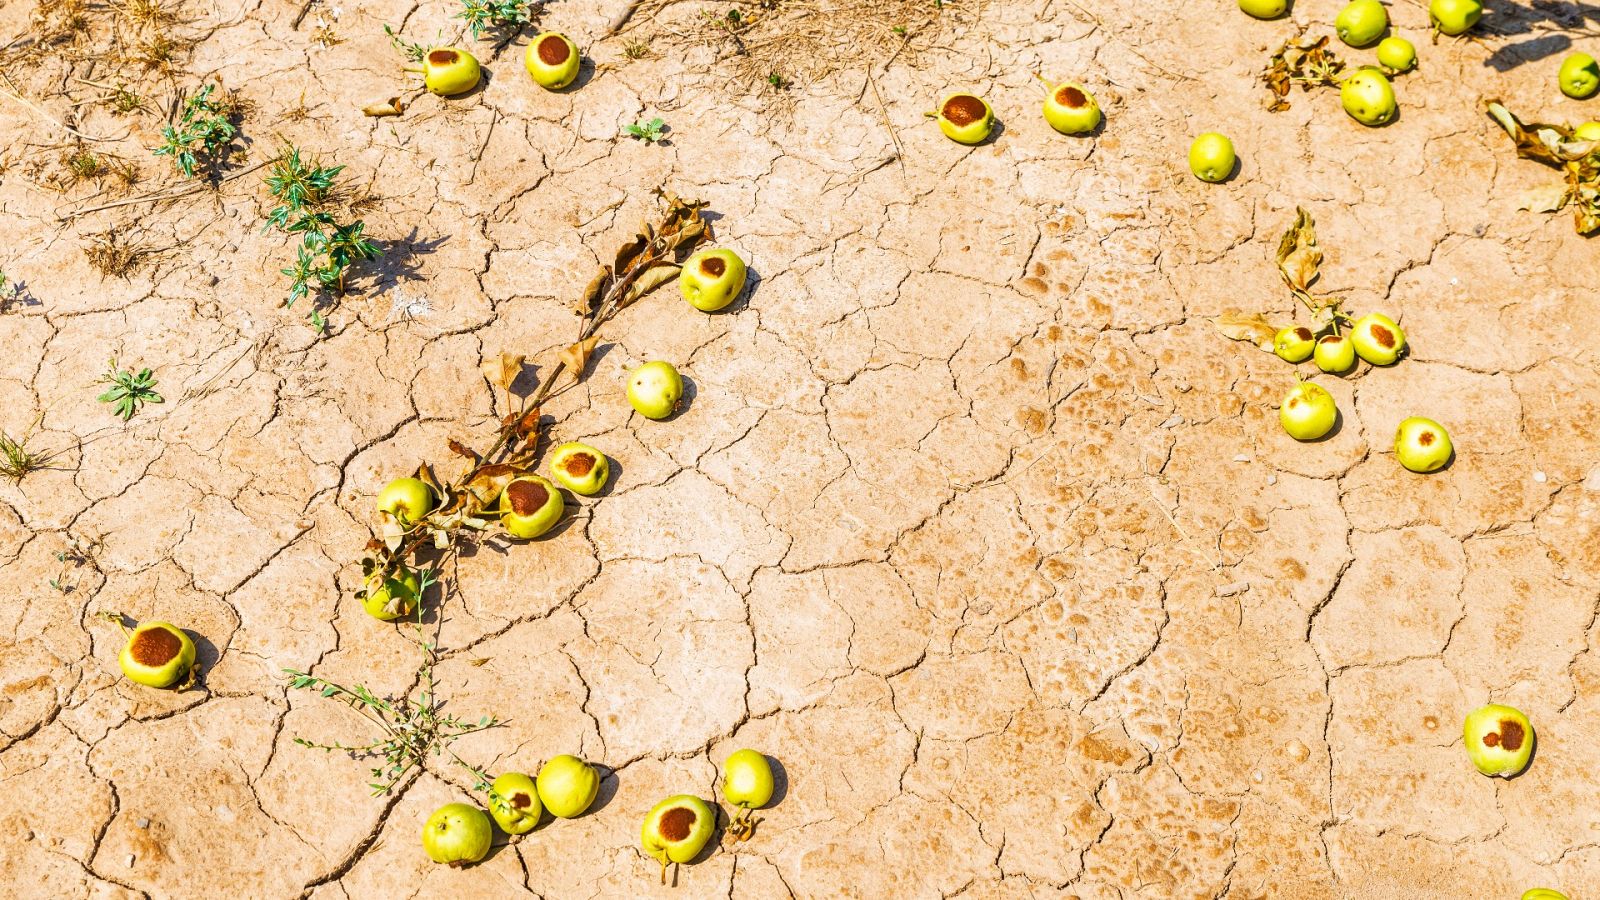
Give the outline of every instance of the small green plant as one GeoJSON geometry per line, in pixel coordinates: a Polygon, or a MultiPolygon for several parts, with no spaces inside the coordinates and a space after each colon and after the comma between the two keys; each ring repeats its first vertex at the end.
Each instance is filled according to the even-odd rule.
{"type": "Polygon", "coordinates": [[[629,136],[649,144],[653,144],[663,139],[667,126],[662,118],[657,117],[648,121],[642,120],[624,127],[624,132],[629,136]]]}
{"type": "Polygon", "coordinates": [[[4,271],[0,269],[0,314],[7,312],[12,304],[19,299],[21,292],[21,287],[12,281],[4,271]]]}
{"type": "Polygon", "coordinates": [[[129,114],[139,110],[143,107],[143,99],[136,93],[122,86],[115,87],[109,101],[114,111],[119,114],[129,114]]]}
{"type": "MultiPolygon", "coordinates": [[[[269,191],[279,204],[268,213],[264,230],[275,227],[282,232],[301,237],[294,264],[279,271],[292,279],[285,305],[291,307],[317,290],[327,289],[343,296],[349,267],[356,261],[373,259],[382,253],[377,245],[366,239],[362,219],[341,225],[327,208],[329,196],[344,166],[324,166],[318,161],[306,159],[298,148],[288,144],[280,154],[264,180],[269,191]]],[[[326,331],[326,321],[320,309],[313,306],[307,318],[320,333],[326,331]]]]}
{"type": "Polygon", "coordinates": [[[461,0],[462,8],[454,17],[465,21],[475,40],[481,39],[483,31],[493,29],[517,30],[531,21],[535,9],[530,0],[461,0]]]}
{"type": "Polygon", "coordinates": [[[84,566],[93,564],[92,553],[97,543],[95,540],[85,541],[69,533],[67,540],[67,549],[56,552],[55,557],[60,566],[56,576],[48,580],[48,584],[59,593],[66,594],[76,590],[82,580],[81,570],[84,566]],[[69,580],[69,575],[76,576],[69,580]]]}
{"type": "Polygon", "coordinates": [[[126,422],[147,403],[164,403],[164,399],[155,389],[156,382],[151,369],[145,368],[136,373],[131,369],[120,369],[116,358],[110,359],[108,373],[100,378],[100,382],[111,384],[112,387],[97,397],[98,402],[115,404],[112,411],[126,422]]]}
{"type": "Polygon", "coordinates": [[[408,60],[414,62],[421,62],[428,52],[430,48],[423,45],[406,40],[398,35],[391,26],[384,24],[384,31],[389,37],[393,46],[408,60]]]}
{"type": "Polygon", "coordinates": [[[784,77],[779,71],[772,71],[767,78],[767,82],[776,89],[783,90],[790,86],[791,81],[784,77]]]}
{"type": "Polygon", "coordinates": [[[100,157],[87,149],[80,148],[63,157],[63,162],[74,181],[79,181],[94,178],[104,173],[106,168],[100,157]]]}
{"type": "MultiPolygon", "coordinates": [[[[489,715],[470,722],[443,711],[443,702],[438,698],[434,669],[437,648],[424,637],[421,623],[422,607],[419,603],[415,625],[424,660],[417,670],[418,690],[412,695],[397,697],[379,697],[363,685],[348,686],[292,669],[284,668],[290,690],[309,690],[349,706],[379,728],[378,738],[364,744],[325,743],[296,736],[292,740],[301,747],[348,753],[353,757],[382,760],[370,770],[372,781],[367,784],[375,797],[389,792],[411,773],[422,769],[430,757],[448,754],[453,762],[475,775],[475,789],[488,792],[491,780],[484,771],[464,761],[449,746],[463,736],[501,725],[499,718],[489,715]]],[[[435,568],[421,571],[419,595],[438,580],[435,568]]]]}
{"type": "Polygon", "coordinates": [[[230,119],[227,106],[212,97],[217,85],[207,84],[186,100],[177,126],[167,125],[162,130],[163,144],[153,150],[154,156],[172,156],[176,169],[186,178],[193,178],[199,165],[215,166],[222,153],[237,134],[237,129],[230,119]]]}
{"type": "Polygon", "coordinates": [[[628,59],[633,60],[642,59],[650,54],[650,44],[646,41],[637,41],[624,46],[624,56],[628,59]]]}
{"type": "Polygon", "coordinates": [[[20,437],[12,437],[8,432],[0,431],[0,475],[10,478],[14,483],[19,482],[27,473],[46,467],[54,454],[37,452],[29,447],[30,440],[44,418],[41,412],[20,437]]]}

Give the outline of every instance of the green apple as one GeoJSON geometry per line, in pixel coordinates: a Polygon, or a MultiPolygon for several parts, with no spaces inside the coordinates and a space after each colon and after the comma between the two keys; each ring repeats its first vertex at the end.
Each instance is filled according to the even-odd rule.
{"type": "Polygon", "coordinates": [[[489,811],[495,821],[508,835],[523,835],[536,827],[543,812],[534,779],[524,773],[508,772],[497,777],[490,786],[491,793],[489,811]]]}
{"type": "Polygon", "coordinates": [[[760,809],[770,801],[774,791],[774,775],[770,764],[764,755],[754,749],[741,749],[730,755],[725,761],[723,768],[723,793],[728,801],[744,810],[760,809]]]}
{"type": "Polygon", "coordinates": [[[702,311],[711,312],[725,308],[739,296],[746,282],[747,270],[743,261],[734,251],[725,248],[703,250],[692,255],[680,271],[679,285],[682,295],[690,305],[702,311]]]}
{"type": "Polygon", "coordinates": [[[1547,888],[1534,888],[1524,892],[1521,896],[1520,900],[1569,900],[1566,895],[1556,890],[1547,888]]]}
{"type": "Polygon", "coordinates": [[[642,365],[630,375],[627,390],[628,400],[635,410],[648,418],[658,420],[671,416],[677,409],[683,393],[683,381],[676,369],[669,362],[656,360],[642,365]]]}
{"type": "Polygon", "coordinates": [[[558,90],[569,86],[579,74],[581,57],[575,44],[564,35],[556,32],[546,32],[536,37],[528,46],[525,53],[525,67],[534,81],[548,90],[558,90]]]}
{"type": "Polygon", "coordinates": [[[1330,374],[1344,373],[1354,366],[1356,358],[1355,348],[1349,338],[1341,335],[1325,335],[1317,341],[1313,354],[1314,360],[1319,369],[1330,374]]]}
{"type": "Polygon", "coordinates": [[[1288,10],[1288,0],[1238,0],[1239,8],[1246,13],[1258,19],[1272,19],[1281,16],[1288,10]]]}
{"type": "Polygon", "coordinates": [[[952,140],[963,144],[972,145],[980,143],[990,135],[994,122],[994,112],[985,100],[972,94],[959,92],[947,95],[941,102],[938,111],[926,115],[935,118],[942,132],[952,140]]]}
{"type": "Polygon", "coordinates": [[[1438,32],[1448,35],[1459,35],[1471,29],[1482,17],[1483,7],[1481,0],[1430,0],[1429,9],[1430,21],[1438,32]]]}
{"type": "Polygon", "coordinates": [[[1356,353],[1360,358],[1373,365],[1387,366],[1395,363],[1406,347],[1406,338],[1404,332],[1394,320],[1384,314],[1372,313],[1362,317],[1356,321],[1350,333],[1350,340],[1356,353]]]}
{"type": "Polygon", "coordinates": [[[1364,47],[1378,40],[1389,25],[1387,10],[1379,0],[1352,0],[1337,16],[1335,22],[1336,33],[1341,41],[1352,47],[1364,47]]]}
{"type": "Polygon", "coordinates": [[[140,623],[127,634],[127,640],[118,657],[119,666],[127,678],[145,686],[164,688],[189,680],[194,668],[196,649],[192,640],[181,628],[163,621],[149,621],[140,623]]]}
{"type": "Polygon", "coordinates": [[[539,771],[536,783],[539,797],[545,809],[560,818],[575,818],[588,809],[598,795],[600,776],[594,768],[578,757],[563,754],[550,758],[539,771]]]}
{"type": "Polygon", "coordinates": [[[1102,113],[1094,96],[1079,82],[1068,80],[1055,85],[1046,84],[1049,90],[1043,105],[1043,115],[1049,125],[1059,133],[1070,135],[1086,134],[1095,130],[1102,121],[1102,113]]]}
{"type": "Polygon", "coordinates": [[[1419,473],[1429,473],[1439,470],[1449,462],[1453,453],[1453,444],[1446,429],[1439,422],[1423,417],[1408,417],[1399,424],[1395,441],[1395,450],[1398,461],[1408,470],[1419,473]]]}
{"type": "Polygon", "coordinates": [[[1291,326],[1279,330],[1274,337],[1274,353],[1287,362],[1298,364],[1312,358],[1316,342],[1315,335],[1310,329],[1303,326],[1291,326]]]}
{"type": "Polygon", "coordinates": [[[1416,65],[1416,50],[1412,42],[1402,37],[1390,36],[1380,42],[1376,51],[1377,59],[1382,66],[1395,72],[1405,72],[1411,70],[1416,65]]]}
{"type": "Polygon", "coordinates": [[[1594,121],[1589,121],[1580,125],[1573,131],[1571,136],[1573,140],[1590,141],[1600,141],[1600,122],[1594,121]]]}
{"type": "Polygon", "coordinates": [[[481,69],[478,61],[473,55],[459,48],[448,47],[430,50],[423,59],[422,68],[426,88],[433,93],[446,96],[461,94],[471,90],[477,86],[481,77],[481,69]]]}
{"type": "Polygon", "coordinates": [[[576,493],[587,496],[595,494],[603,489],[609,477],[609,462],[605,454],[586,444],[577,442],[568,442],[558,446],[551,451],[549,467],[552,477],[563,486],[576,493]]]}
{"type": "Polygon", "coordinates": [[[546,534],[559,520],[564,510],[564,500],[559,490],[548,480],[535,475],[522,475],[513,479],[503,489],[499,504],[502,524],[511,536],[521,539],[531,539],[546,534]]]}
{"type": "Polygon", "coordinates": [[[1585,99],[1595,94],[1600,88],[1600,65],[1593,56],[1585,53],[1575,53],[1566,57],[1560,66],[1558,75],[1560,88],[1563,94],[1574,99],[1585,99]]]}
{"type": "Polygon", "coordinates": [[[1473,711],[1466,716],[1464,724],[1464,740],[1469,757],[1481,774],[1510,778],[1524,770],[1528,764],[1534,748],[1535,736],[1529,719],[1521,711],[1507,705],[1489,704],[1473,711]]]}
{"type": "Polygon", "coordinates": [[[698,797],[684,794],[670,797],[655,805],[645,817],[641,831],[641,843],[645,851],[661,863],[661,883],[666,884],[667,869],[670,863],[682,864],[693,860],[707,844],[715,830],[716,817],[707,803],[698,797]]]}
{"type": "Polygon", "coordinates": [[[377,509],[393,516],[404,526],[408,527],[426,516],[433,510],[436,502],[434,492],[425,482],[413,477],[403,477],[391,481],[378,493],[376,503],[377,509]]]}
{"type": "Polygon", "coordinates": [[[366,584],[362,602],[364,609],[372,616],[384,621],[392,621],[412,614],[417,609],[420,599],[420,583],[417,572],[401,564],[387,579],[375,571],[366,584]]]}
{"type": "Polygon", "coordinates": [[[1193,174],[1202,181],[1218,183],[1227,179],[1232,172],[1236,163],[1237,157],[1231,140],[1222,134],[1214,132],[1207,132],[1196,137],[1192,142],[1188,151],[1188,163],[1193,174]]]}
{"type": "Polygon", "coordinates": [[[1310,441],[1322,438],[1331,431],[1337,420],[1338,411],[1333,397],[1327,390],[1314,383],[1302,382],[1290,391],[1281,402],[1279,412],[1280,424],[1289,435],[1299,441],[1310,441]]]}
{"type": "Polygon", "coordinates": [[[451,803],[440,807],[427,819],[422,833],[423,846],[428,856],[437,863],[444,863],[456,868],[480,861],[487,855],[492,842],[493,832],[489,817],[479,808],[463,803],[451,803]]]}
{"type": "Polygon", "coordinates": [[[1363,66],[1343,81],[1340,88],[1341,103],[1346,112],[1353,118],[1367,126],[1379,126],[1387,123],[1393,119],[1398,109],[1394,91],[1388,78],[1377,67],[1363,66]]]}

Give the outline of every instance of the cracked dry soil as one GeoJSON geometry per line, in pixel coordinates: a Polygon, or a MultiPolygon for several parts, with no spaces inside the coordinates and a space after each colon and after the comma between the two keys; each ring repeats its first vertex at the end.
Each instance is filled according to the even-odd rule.
{"type": "MultiPolygon", "coordinates": [[[[337,11],[338,44],[321,47],[287,0],[184,4],[182,85],[213,74],[248,100],[247,161],[269,159],[279,135],[338,164],[369,194],[367,230],[388,246],[318,340],[279,299],[288,242],[259,228],[268,200],[255,175],[177,202],[120,207],[61,223],[64,212],[116,198],[90,182],[62,192],[43,182],[65,136],[17,102],[0,102],[4,268],[36,299],[0,318],[0,427],[17,434],[42,412],[39,444],[65,451],[52,468],[0,486],[0,893],[29,897],[627,897],[669,894],[637,845],[639,817],[663,795],[715,796],[715,768],[733,748],[755,746],[781,760],[787,786],[751,841],[679,871],[680,897],[1511,897],[1540,884],[1578,896],[1600,884],[1600,656],[1600,373],[1594,348],[1600,263],[1566,218],[1517,211],[1517,198],[1551,173],[1513,155],[1479,102],[1494,95],[1538,118],[1579,122],[1596,114],[1555,91],[1549,9],[1496,3],[1483,41],[1426,43],[1423,8],[1397,1],[1391,18],[1421,49],[1421,70],[1398,80],[1401,120],[1377,131],[1352,123],[1331,93],[1293,94],[1291,110],[1269,115],[1255,72],[1299,23],[1327,32],[1340,0],[1300,0],[1286,21],[1255,22],[1225,0],[1183,5],[999,1],[864,79],[860,68],[774,94],[733,79],[718,50],[671,38],[696,13],[675,6],[599,43],[610,10],[555,2],[544,16],[602,66],[565,94],[537,90],[521,70],[522,40],[484,54],[488,86],[455,101],[422,96],[400,118],[364,119],[357,108],[401,84],[383,22],[419,38],[452,28],[446,3],[356,2],[337,11]],[[555,440],[588,439],[616,459],[615,486],[553,539],[462,557],[441,614],[439,676],[452,711],[509,720],[455,747],[491,771],[524,770],[569,751],[609,767],[596,811],[540,829],[464,872],[430,864],[417,845],[421,822],[437,804],[470,797],[470,777],[440,765],[385,799],[368,797],[366,763],[295,746],[293,736],[362,738],[349,710],[284,688],[285,666],[394,693],[411,687],[415,648],[351,599],[375,490],[505,412],[478,367],[500,351],[545,354],[571,339],[571,300],[642,217],[657,184],[709,201],[719,242],[744,254],[760,282],[731,314],[695,314],[667,288],[624,313],[587,381],[546,406],[555,440]],[[1297,204],[1312,210],[1327,257],[1321,290],[1403,320],[1413,352],[1395,368],[1321,377],[1344,413],[1333,439],[1300,446],[1275,425],[1290,368],[1216,333],[1208,319],[1230,307],[1291,312],[1272,254],[1297,204]],[[202,688],[169,694],[117,678],[117,636],[92,617],[102,609],[181,623],[201,638],[202,688]],[[1463,714],[1492,698],[1527,711],[1540,741],[1531,769],[1511,782],[1478,776],[1460,746],[1463,714]],[[1084,80],[1107,110],[1107,127],[1089,140],[1057,137],[1040,118],[1032,71],[1084,80]],[[651,357],[677,361],[694,386],[688,411],[664,424],[629,415],[624,371],[651,357]],[[1005,123],[999,140],[970,150],[946,140],[921,115],[944,90],[981,89],[1005,123]],[[121,426],[92,397],[110,354],[155,368],[168,400],[121,426]],[[1436,476],[1406,474],[1388,449],[1397,421],[1426,414],[1452,428],[1460,458],[1436,476]],[[1220,187],[1186,173],[1188,138],[1210,128],[1232,134],[1244,169],[1220,187]],[[128,278],[101,278],[82,248],[110,230],[152,252],[128,278]],[[665,147],[619,138],[622,125],[660,114],[672,127],[665,147]],[[73,538],[98,542],[55,590],[73,538]]],[[[7,75],[58,122],[108,63],[51,56],[7,75]]],[[[163,185],[173,176],[149,157],[160,116],[115,117],[91,104],[73,121],[163,185]]],[[[30,9],[0,6],[0,35],[22,32],[30,9]]],[[[163,98],[172,85],[149,73],[137,84],[163,98]]]]}

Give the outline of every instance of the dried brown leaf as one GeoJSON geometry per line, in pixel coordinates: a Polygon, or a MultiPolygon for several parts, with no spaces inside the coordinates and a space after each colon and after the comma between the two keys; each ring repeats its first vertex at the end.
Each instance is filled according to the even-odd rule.
{"type": "Polygon", "coordinates": [[[629,285],[618,307],[627,307],[646,294],[678,277],[681,267],[675,264],[662,263],[649,267],[629,285]]]}
{"type": "Polygon", "coordinates": [[[1303,294],[1316,279],[1323,255],[1317,244],[1313,219],[1303,207],[1297,207],[1295,221],[1282,237],[1277,253],[1277,262],[1283,277],[1288,286],[1297,293],[1303,294]]]}
{"type": "Polygon", "coordinates": [[[480,454],[454,439],[448,440],[447,445],[452,452],[458,455],[473,461],[474,463],[478,462],[481,458],[480,454]]]}
{"type": "Polygon", "coordinates": [[[641,233],[628,243],[619,248],[611,271],[619,278],[625,275],[629,270],[645,252],[649,246],[650,240],[647,235],[641,233]]]}
{"type": "Polygon", "coordinates": [[[472,474],[465,486],[467,492],[473,496],[480,508],[489,506],[495,502],[506,485],[522,471],[519,467],[503,464],[492,464],[479,467],[472,474]]]}
{"type": "Polygon", "coordinates": [[[586,316],[600,307],[601,302],[613,276],[611,269],[601,265],[595,277],[589,282],[575,308],[578,313],[586,316]]]}
{"type": "Polygon", "coordinates": [[[482,364],[481,369],[486,379],[503,390],[509,392],[512,385],[520,373],[525,360],[524,355],[515,355],[502,352],[492,359],[485,360],[482,364]]]}
{"type": "Polygon", "coordinates": [[[383,101],[368,104],[362,107],[363,114],[370,117],[382,117],[397,116],[403,113],[405,107],[399,97],[394,97],[383,101]]]}
{"type": "Polygon", "coordinates": [[[1273,346],[1274,337],[1279,329],[1259,313],[1247,314],[1232,309],[1212,319],[1213,324],[1222,335],[1232,340],[1249,342],[1264,350],[1270,351],[1273,346]]]}
{"type": "Polygon", "coordinates": [[[1571,198],[1571,189],[1566,183],[1556,182],[1526,191],[1519,202],[1519,209],[1545,213],[1558,211],[1566,206],[1571,198]]]}
{"type": "Polygon", "coordinates": [[[1273,97],[1268,106],[1270,113],[1290,108],[1288,96],[1294,84],[1300,84],[1303,90],[1309,90],[1314,86],[1337,86],[1345,64],[1331,51],[1327,49],[1330,39],[1326,36],[1318,39],[1294,38],[1286,42],[1271,58],[1261,77],[1273,97]]]}
{"type": "Polygon", "coordinates": [[[519,439],[526,440],[532,437],[537,438],[540,415],[540,409],[536,407],[523,414],[516,424],[514,432],[519,439]]]}
{"type": "Polygon", "coordinates": [[[575,377],[581,380],[585,371],[589,357],[599,341],[599,336],[592,336],[584,340],[570,345],[558,353],[558,358],[575,377]]]}

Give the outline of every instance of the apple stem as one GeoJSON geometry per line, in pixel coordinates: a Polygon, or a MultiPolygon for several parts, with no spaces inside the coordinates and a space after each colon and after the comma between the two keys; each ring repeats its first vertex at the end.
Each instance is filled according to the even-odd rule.
{"type": "Polygon", "coordinates": [[[1049,94],[1054,87],[1053,83],[1044,77],[1041,73],[1035,72],[1034,76],[1044,86],[1046,94],[1049,94]]]}
{"type": "Polygon", "coordinates": [[[660,880],[661,885],[667,885],[667,877],[668,863],[664,858],[661,863],[660,880]]]}
{"type": "Polygon", "coordinates": [[[938,112],[928,111],[924,113],[924,117],[931,118],[938,118],[938,112]]]}
{"type": "Polygon", "coordinates": [[[402,71],[412,73],[425,73],[425,68],[419,65],[408,65],[402,67],[402,71]]]}

